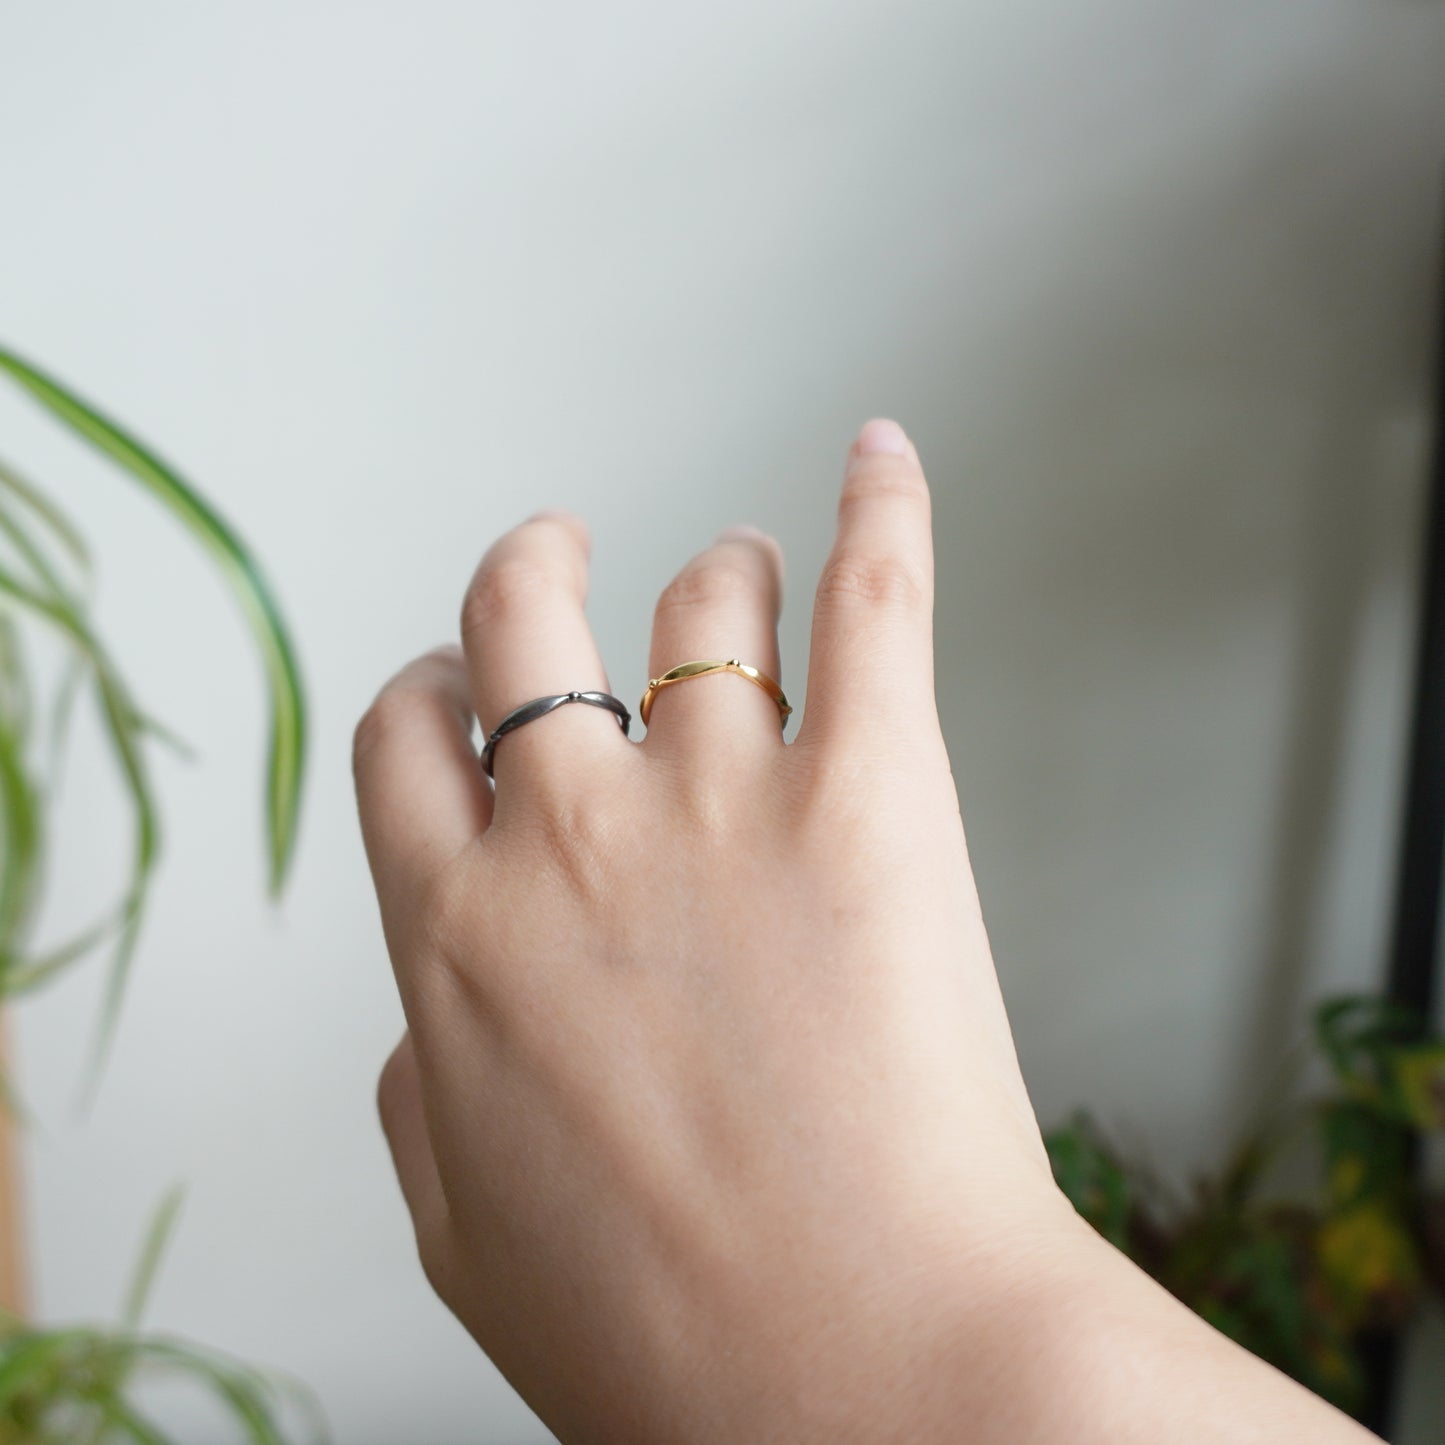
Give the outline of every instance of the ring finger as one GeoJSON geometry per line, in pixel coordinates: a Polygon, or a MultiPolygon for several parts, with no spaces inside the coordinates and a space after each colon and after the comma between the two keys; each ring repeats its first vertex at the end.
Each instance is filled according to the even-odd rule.
{"type": "MultiPolygon", "coordinates": [[[[688,661],[736,659],[779,681],[780,675],[777,623],[781,608],[783,573],[781,549],[771,537],[749,526],[728,529],[683,568],[663,592],[656,608],[648,676],[653,679],[688,661]]],[[[720,672],[664,686],[654,693],[647,740],[663,746],[723,748],[739,737],[782,739],[779,707],[763,689],[735,673],[720,672]]]]}

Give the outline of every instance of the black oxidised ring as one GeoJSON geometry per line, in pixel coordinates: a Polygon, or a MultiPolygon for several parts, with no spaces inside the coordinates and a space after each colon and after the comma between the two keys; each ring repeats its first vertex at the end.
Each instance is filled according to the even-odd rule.
{"type": "Polygon", "coordinates": [[[536,720],[561,707],[571,703],[583,703],[610,711],[617,717],[624,736],[629,734],[631,715],[625,705],[617,698],[608,693],[596,691],[573,691],[566,693],[540,697],[525,704],[508,714],[488,737],[480,755],[481,762],[489,776],[493,776],[493,756],[496,744],[505,734],[536,720]]]}

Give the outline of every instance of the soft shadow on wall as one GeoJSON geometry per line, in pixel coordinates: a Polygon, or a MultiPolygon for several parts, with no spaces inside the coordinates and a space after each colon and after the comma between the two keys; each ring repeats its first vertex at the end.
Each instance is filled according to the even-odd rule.
{"type": "MultiPolygon", "coordinates": [[[[975,858],[1027,1067],[1079,1023],[1104,1040],[1156,1052],[1166,1092],[1172,1055],[1206,1032],[1232,1039],[1212,1097],[1195,1102],[1206,1134],[1224,1142],[1254,1107],[1313,996],[1328,986],[1375,983],[1383,965],[1428,423],[1429,371],[1445,190],[1445,105],[1423,115],[1375,83],[1395,63],[1445,65],[1445,30],[1432,53],[1296,73],[1292,84],[1192,135],[1141,136],[1135,155],[1104,159],[1064,198],[1075,240],[1065,267],[1042,214],[1035,286],[1011,336],[992,337],[996,395],[1028,394],[1038,424],[977,394],[952,407],[957,429],[931,443],[965,464],[956,478],[938,478],[940,656],[968,660],[940,670],[940,699],[965,800],[989,821],[975,858]],[[1021,872],[1033,907],[1076,918],[1081,958],[1033,957],[1021,872]],[[1030,746],[986,754],[971,731],[989,727],[979,697],[998,685],[1014,690],[1007,712],[1030,746]],[[1028,979],[1033,970],[1065,977],[1073,1005],[1063,1020],[1028,979]],[[1089,836],[1117,816],[1140,831],[1089,858],[1089,836]],[[1176,931],[1192,915],[1231,951],[1176,931]],[[984,533],[998,539],[999,569],[965,539],[984,533]],[[970,557],[967,571],[947,565],[950,551],[970,557]],[[969,476],[1008,479],[974,491],[969,476]]],[[[923,367],[935,386],[962,370],[958,350],[978,341],[941,318],[923,367]]],[[[1070,1103],[1045,1063],[1044,1117],[1070,1103]]]]}

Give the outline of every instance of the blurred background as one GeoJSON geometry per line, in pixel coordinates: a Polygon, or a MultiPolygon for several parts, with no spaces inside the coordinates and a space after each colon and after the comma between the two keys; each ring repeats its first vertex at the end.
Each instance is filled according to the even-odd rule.
{"type": "MultiPolygon", "coordinates": [[[[39,1116],[25,1146],[36,1312],[52,1319],[109,1313],[154,1200],[178,1178],[190,1193],[151,1311],[157,1322],[309,1380],[346,1445],[532,1445],[550,1439],[425,1286],[374,1114],[375,1076],[402,1026],[353,816],[350,727],[390,670],[453,632],[465,579],[492,536],[544,504],[576,508],[595,528],[592,620],[620,696],[642,690],[651,604],[675,567],[724,525],[749,520],[778,534],[790,559],[784,682],[802,692],[810,588],[826,550],[845,449],[865,416],[896,414],[919,443],[937,497],[939,701],[1025,1077],[1045,1123],[1085,1103],[1169,1172],[1210,1168],[1242,1125],[1313,1000],[1381,978],[1394,868],[1445,206],[1445,8],[1422,0],[1009,0],[660,4],[64,3],[0,9],[0,336],[99,399],[186,468],[255,545],[290,613],[311,693],[315,742],[297,866],[281,907],[267,906],[258,829],[262,701],[237,612],[167,519],[16,394],[0,395],[5,450],[54,483],[101,547],[102,623],[145,702],[197,747],[197,762],[159,762],[171,840],[108,1074],[88,1121],[75,1115],[104,974],[83,968],[15,1012],[20,1081],[39,1116]]],[[[124,806],[99,747],[78,746],[68,769],[47,918],[79,920],[123,874],[124,806]]],[[[1401,1441],[1439,1441],[1445,1329],[1435,1318],[1411,1340],[1401,1441]]],[[[169,1416],[184,1439],[208,1440],[200,1404],[177,1398],[169,1416]]]]}

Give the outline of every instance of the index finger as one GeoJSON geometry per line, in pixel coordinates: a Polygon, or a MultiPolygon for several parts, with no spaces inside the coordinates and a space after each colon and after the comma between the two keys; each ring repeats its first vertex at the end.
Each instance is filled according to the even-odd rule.
{"type": "Polygon", "coordinates": [[[411,662],[386,684],[359,723],[354,736],[353,767],[363,839],[383,910],[420,885],[485,831],[492,817],[492,792],[472,743],[473,716],[467,668],[459,648],[447,646],[411,662]]]}
{"type": "Polygon", "coordinates": [[[915,449],[897,422],[879,419],[866,423],[852,447],[839,506],[836,540],[820,579],[815,604],[805,713],[797,743],[844,747],[875,746],[919,734],[919,723],[936,729],[932,643],[933,563],[930,493],[915,449]]]}

